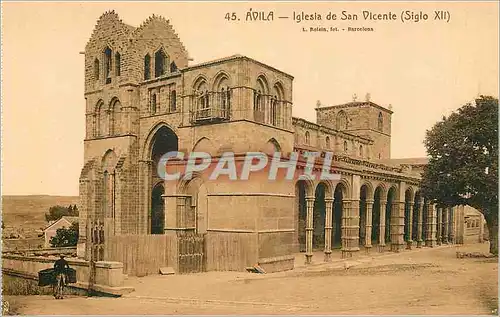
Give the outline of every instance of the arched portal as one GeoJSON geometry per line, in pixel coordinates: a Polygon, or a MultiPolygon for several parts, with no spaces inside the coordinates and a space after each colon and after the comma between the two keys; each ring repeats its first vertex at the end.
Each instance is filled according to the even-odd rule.
{"type": "Polygon", "coordinates": [[[420,241],[418,240],[422,238],[418,236],[418,229],[419,215],[418,211],[420,207],[420,194],[418,191],[415,195],[413,208],[412,227],[412,240],[415,241],[420,241]]]}
{"type": "Polygon", "coordinates": [[[341,182],[335,187],[334,196],[334,206],[332,224],[332,248],[340,248],[342,245],[342,228],[343,206],[343,199],[346,192],[345,186],[341,182]]]}
{"type": "Polygon", "coordinates": [[[164,217],[164,211],[162,209],[161,214],[158,208],[165,208],[164,207],[163,198],[159,199],[164,192],[163,179],[158,174],[158,165],[162,156],[169,152],[178,151],[178,137],[171,129],[164,125],[157,129],[152,138],[150,149],[150,159],[152,163],[150,171],[149,182],[145,190],[149,190],[151,203],[150,208],[150,224],[149,229],[152,234],[157,233],[155,234],[164,233],[164,227],[165,219],[163,218],[160,220],[153,217],[164,217]],[[161,188],[157,184],[161,183],[161,188]],[[160,188],[162,192],[160,196],[160,188]],[[153,205],[154,202],[157,205],[153,205]]]}
{"type": "Polygon", "coordinates": [[[326,187],[324,183],[319,183],[316,188],[315,192],[315,196],[313,214],[313,229],[314,227],[313,236],[313,250],[323,249],[325,240],[325,232],[326,210],[325,197],[326,187]]]}
{"type": "Polygon", "coordinates": [[[306,230],[305,232],[307,216],[306,195],[306,182],[303,180],[299,180],[296,184],[295,189],[296,205],[298,216],[298,224],[296,229],[297,231],[297,242],[299,246],[299,252],[306,252],[306,230]]]}
{"type": "Polygon", "coordinates": [[[164,224],[165,220],[164,207],[164,201],[162,196],[164,193],[164,187],[161,182],[154,186],[152,191],[151,200],[151,234],[164,234],[164,224]]]}
{"type": "Polygon", "coordinates": [[[359,245],[365,245],[367,237],[366,236],[367,205],[367,201],[368,189],[367,185],[362,185],[360,191],[359,216],[359,245]]]}
{"type": "Polygon", "coordinates": [[[412,198],[412,193],[411,189],[407,189],[405,192],[405,196],[404,215],[404,241],[408,241],[412,240],[411,233],[412,220],[411,220],[413,215],[412,212],[411,208],[412,198]]]}
{"type": "Polygon", "coordinates": [[[378,245],[380,240],[380,212],[381,214],[380,206],[382,195],[382,189],[381,187],[377,187],[374,194],[374,201],[372,213],[372,245],[378,245]]]}
{"type": "Polygon", "coordinates": [[[391,242],[391,224],[393,223],[392,219],[393,209],[393,205],[395,198],[396,191],[394,187],[393,187],[388,191],[387,198],[387,203],[385,213],[386,211],[385,220],[385,240],[386,244],[391,242]]]}

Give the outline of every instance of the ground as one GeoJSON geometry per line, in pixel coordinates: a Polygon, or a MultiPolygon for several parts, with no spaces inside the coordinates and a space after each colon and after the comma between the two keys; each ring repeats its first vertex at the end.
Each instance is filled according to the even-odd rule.
{"type": "Polygon", "coordinates": [[[314,265],[307,268],[301,267],[293,271],[268,274],[225,272],[212,272],[201,274],[166,276],[157,275],[138,278],[128,278],[126,283],[135,287],[135,292],[121,298],[87,298],[69,297],[62,300],[55,300],[49,296],[7,297],[11,307],[20,314],[58,314],[136,314],[302,314],[467,314],[471,315],[492,314],[497,309],[498,295],[498,258],[456,258],[456,251],[488,251],[488,243],[460,247],[451,246],[417,249],[396,254],[388,253],[381,256],[366,256],[356,260],[338,261],[325,265],[314,265]]]}

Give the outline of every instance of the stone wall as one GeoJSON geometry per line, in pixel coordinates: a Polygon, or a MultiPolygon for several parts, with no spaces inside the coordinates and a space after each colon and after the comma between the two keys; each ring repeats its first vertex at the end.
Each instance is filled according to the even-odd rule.
{"type": "MultiPolygon", "coordinates": [[[[13,255],[3,255],[2,264],[2,269],[5,274],[24,276],[25,278],[38,279],[38,272],[45,269],[52,268],[58,257],[37,257],[13,255]]],[[[94,283],[94,289],[97,291],[106,292],[112,294],[120,294],[132,290],[124,285],[123,264],[119,262],[112,262],[100,261],[95,264],[96,271],[94,283]]],[[[89,265],[87,261],[76,259],[67,259],[70,267],[76,270],[77,283],[72,286],[83,288],[87,288],[89,279],[89,265]]]]}

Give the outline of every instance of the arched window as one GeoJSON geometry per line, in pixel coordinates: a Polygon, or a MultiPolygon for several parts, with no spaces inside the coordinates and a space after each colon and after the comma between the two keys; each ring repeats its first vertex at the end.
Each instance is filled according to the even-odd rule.
{"type": "Polygon", "coordinates": [[[271,114],[270,112],[271,118],[271,125],[272,125],[276,126],[277,124],[278,119],[277,115],[278,105],[277,97],[275,96],[274,96],[271,101],[271,114]]]}
{"type": "Polygon", "coordinates": [[[329,150],[330,146],[330,140],[329,136],[326,136],[326,148],[328,148],[329,150]]]}
{"type": "Polygon", "coordinates": [[[108,117],[105,104],[101,101],[100,100],[96,107],[95,130],[95,136],[98,137],[105,136],[108,134],[109,130],[107,129],[109,120],[108,117]]]}
{"type": "Polygon", "coordinates": [[[150,75],[151,69],[151,58],[149,54],[147,54],[144,58],[144,80],[149,80],[151,77],[151,73],[150,75]]]}
{"type": "Polygon", "coordinates": [[[115,56],[115,75],[117,76],[121,76],[121,57],[120,53],[116,53],[115,56]]]}
{"type": "Polygon", "coordinates": [[[171,102],[170,106],[170,110],[171,112],[175,112],[176,110],[176,90],[172,90],[171,92],[170,101],[171,102]]]}
{"type": "Polygon", "coordinates": [[[121,121],[121,104],[119,100],[118,99],[114,99],[111,104],[110,111],[111,118],[110,127],[110,135],[119,135],[120,133],[121,121]]]}
{"type": "Polygon", "coordinates": [[[99,64],[100,64],[98,59],[95,59],[94,62],[94,78],[95,80],[99,80],[99,73],[100,75],[99,64]]]}
{"type": "Polygon", "coordinates": [[[177,67],[175,63],[176,62],[172,62],[170,65],[170,72],[176,72],[178,68],[177,67]]]}
{"type": "Polygon", "coordinates": [[[347,152],[348,150],[348,145],[347,141],[344,141],[344,152],[347,152]]]}
{"type": "Polygon", "coordinates": [[[163,50],[164,49],[161,49],[155,53],[155,77],[159,77],[165,74],[166,72],[166,67],[169,65],[167,56],[163,50]]]}
{"type": "Polygon", "coordinates": [[[380,160],[381,158],[381,154],[379,152],[378,157],[380,160]]]}
{"type": "Polygon", "coordinates": [[[310,145],[310,135],[308,131],[306,131],[305,136],[305,143],[308,145],[310,145]]]}
{"type": "Polygon", "coordinates": [[[106,83],[110,83],[111,81],[111,77],[110,79],[111,74],[112,64],[112,52],[110,48],[109,47],[106,47],[105,51],[104,49],[104,60],[105,72],[104,76],[105,76],[106,83]]]}
{"type": "Polygon", "coordinates": [[[223,118],[228,119],[230,111],[231,103],[231,90],[229,86],[230,82],[229,77],[225,73],[221,73],[215,78],[213,88],[215,98],[213,101],[217,104],[213,105],[218,109],[217,114],[218,115],[223,118]]]}
{"type": "Polygon", "coordinates": [[[157,109],[156,108],[156,102],[157,102],[156,98],[156,94],[153,93],[151,97],[151,113],[154,114],[155,114],[157,109]]]}
{"type": "Polygon", "coordinates": [[[346,113],[342,110],[337,114],[336,123],[337,130],[341,130],[348,129],[348,119],[346,113]]]}
{"type": "Polygon", "coordinates": [[[379,131],[383,131],[383,116],[381,112],[379,112],[378,119],[378,129],[379,131]]]}
{"type": "Polygon", "coordinates": [[[361,144],[359,147],[359,156],[362,157],[363,157],[363,147],[361,144]]]}

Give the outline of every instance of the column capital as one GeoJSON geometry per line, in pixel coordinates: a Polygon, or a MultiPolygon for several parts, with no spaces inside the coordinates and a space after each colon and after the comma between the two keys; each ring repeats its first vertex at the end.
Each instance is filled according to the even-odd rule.
{"type": "Polygon", "coordinates": [[[369,204],[373,204],[374,203],[374,199],[366,199],[366,203],[369,204]]]}
{"type": "Polygon", "coordinates": [[[315,199],[315,197],[313,196],[307,196],[305,197],[306,201],[314,201],[315,199]]]}
{"type": "Polygon", "coordinates": [[[324,198],[325,202],[332,202],[335,200],[332,198],[325,198],[325,200],[324,198]]]}

